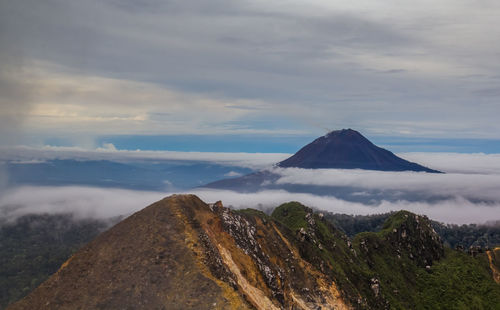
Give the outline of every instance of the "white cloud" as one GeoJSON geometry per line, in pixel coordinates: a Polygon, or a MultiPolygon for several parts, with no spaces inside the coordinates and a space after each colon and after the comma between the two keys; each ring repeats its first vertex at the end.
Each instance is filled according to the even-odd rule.
{"type": "Polygon", "coordinates": [[[23,215],[29,214],[54,213],[71,213],[80,218],[107,218],[120,215],[128,215],[145,207],[154,202],[159,200],[165,196],[164,193],[103,188],[99,188],[72,186],[61,186],[59,187],[20,187],[5,191],[0,197],[0,214],[3,219],[11,220],[23,215]]]}
{"type": "Polygon", "coordinates": [[[151,160],[152,161],[195,161],[212,162],[224,165],[231,165],[256,169],[261,169],[269,167],[278,162],[287,158],[291,154],[281,153],[235,153],[213,152],[188,152],[168,151],[116,150],[112,144],[106,144],[105,147],[92,150],[76,147],[60,147],[46,146],[39,148],[25,146],[9,147],[0,147],[0,161],[33,162],[44,160],[60,159],[89,160],[131,161],[151,160]]]}
{"type": "MultiPolygon", "coordinates": [[[[395,202],[383,201],[376,205],[365,205],[360,203],[350,202],[328,196],[318,196],[301,193],[291,193],[284,191],[264,191],[256,193],[238,193],[230,191],[212,190],[197,190],[188,192],[197,195],[207,203],[221,200],[225,206],[231,206],[235,208],[273,208],[285,202],[292,201],[298,201],[308,206],[335,213],[358,214],[368,214],[388,212],[405,209],[418,214],[424,214],[435,220],[451,223],[482,223],[488,221],[500,219],[500,203],[490,204],[476,203],[457,198],[434,203],[401,201],[395,202]]],[[[170,194],[166,193],[70,186],[68,187],[22,187],[9,190],[0,197],[0,213],[3,219],[12,220],[25,214],[58,213],[71,213],[80,218],[107,218],[120,215],[129,215],[170,194]]]]}
{"type": "Polygon", "coordinates": [[[435,152],[433,153],[415,152],[413,153],[399,153],[398,155],[407,160],[412,161],[437,170],[452,173],[468,173],[491,174],[500,174],[500,154],[466,153],[443,153],[435,152]]]}
{"type": "Polygon", "coordinates": [[[348,187],[358,192],[352,196],[368,196],[362,189],[369,190],[400,192],[400,194],[409,193],[417,193],[421,199],[443,197],[448,197],[489,202],[500,203],[500,193],[498,189],[500,185],[500,154],[471,154],[449,153],[404,153],[398,154],[407,159],[444,172],[444,174],[437,174],[418,172],[390,172],[355,169],[309,169],[272,167],[268,170],[280,177],[275,183],[279,185],[288,185],[292,184],[334,187],[348,187]]]}
{"type": "Polygon", "coordinates": [[[232,171],[231,171],[227,173],[223,176],[230,177],[237,177],[242,176],[242,174],[238,172],[232,171]]]}
{"type": "Polygon", "coordinates": [[[106,151],[117,151],[117,150],[114,144],[110,143],[103,143],[103,147],[102,149],[106,151]]]}
{"type": "MultiPolygon", "coordinates": [[[[64,135],[84,134],[92,136],[111,134],[175,134],[196,134],[202,132],[206,134],[235,133],[268,133],[267,129],[251,128],[237,125],[237,121],[270,109],[270,105],[262,100],[229,98],[213,93],[198,94],[178,91],[160,84],[125,79],[70,73],[59,67],[48,63],[33,62],[28,74],[23,71],[17,72],[16,87],[22,87],[29,96],[30,108],[22,111],[24,129],[29,132],[52,134],[59,128],[65,128],[64,135]]],[[[4,102],[3,105],[6,111],[15,102],[4,102]]],[[[297,133],[301,131],[282,130],[281,133],[297,133]]],[[[280,130],[275,130],[274,133],[280,133],[280,130]]]]}
{"type": "Polygon", "coordinates": [[[475,200],[500,202],[500,193],[498,190],[500,183],[500,174],[465,174],[453,173],[439,174],[419,172],[391,172],[360,170],[327,169],[274,168],[270,170],[281,177],[276,181],[276,184],[296,184],[322,186],[337,186],[376,190],[385,190],[420,193],[428,197],[462,197],[475,200]]]}
{"type": "Polygon", "coordinates": [[[329,196],[319,196],[303,193],[291,193],[284,191],[264,191],[256,193],[238,193],[230,191],[218,190],[198,190],[190,192],[199,196],[202,200],[209,201],[213,201],[222,200],[223,204],[227,206],[231,205],[236,208],[273,208],[284,202],[294,201],[298,201],[308,206],[335,213],[356,214],[367,214],[382,213],[400,210],[407,210],[419,214],[426,215],[432,219],[448,223],[455,223],[459,224],[472,223],[483,223],[487,221],[500,219],[500,202],[493,204],[474,203],[464,199],[456,198],[434,203],[401,201],[393,202],[383,201],[376,205],[366,205],[359,203],[351,202],[339,199],[329,196]]]}
{"type": "MultiPolygon", "coordinates": [[[[363,197],[371,190],[410,192],[417,192],[425,196],[421,200],[383,199],[369,205],[328,196],[321,196],[304,193],[292,193],[282,190],[268,190],[256,193],[238,193],[230,191],[202,189],[190,191],[207,202],[222,200],[225,205],[232,205],[237,208],[250,207],[267,207],[272,208],[284,202],[295,200],[316,208],[333,212],[353,214],[365,214],[386,212],[404,209],[442,221],[454,223],[467,223],[500,220],[500,193],[498,189],[500,183],[499,154],[436,154],[413,153],[402,155],[408,159],[415,160],[437,169],[452,172],[444,174],[437,174],[410,172],[389,172],[354,170],[328,169],[270,168],[281,176],[277,183],[284,184],[305,184],[310,185],[355,187],[356,191],[352,196],[363,197]],[[439,196],[442,198],[427,201],[426,196],[439,196]]],[[[72,187],[23,187],[5,190],[0,196],[0,210],[2,217],[11,218],[33,212],[73,212],[82,217],[106,217],[134,212],[169,194],[165,193],[70,186],[72,187]]],[[[7,149],[12,153],[3,153],[1,160],[8,158],[22,160],[65,158],[70,159],[149,160],[198,160],[262,167],[283,159],[287,154],[216,153],[129,151],[114,150],[109,146],[105,149],[91,151],[75,148],[57,148],[49,147],[38,149],[24,147],[7,149]]]]}

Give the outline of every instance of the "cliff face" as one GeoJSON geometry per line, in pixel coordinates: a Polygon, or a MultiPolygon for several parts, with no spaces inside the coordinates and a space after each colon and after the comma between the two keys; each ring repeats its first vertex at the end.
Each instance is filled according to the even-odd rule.
{"type": "MultiPolygon", "coordinates": [[[[382,232],[359,234],[352,240],[313,210],[295,202],[285,204],[277,208],[271,216],[252,209],[236,211],[223,207],[221,203],[206,204],[194,195],[175,195],[164,199],[134,214],[98,237],[71,257],[53,276],[20,302],[14,304],[8,309],[390,309],[410,309],[419,303],[419,283],[433,272],[435,264],[440,264],[445,254],[440,240],[427,219],[407,212],[399,212],[390,218],[382,232]]],[[[495,285],[488,270],[484,275],[495,285]]]]}

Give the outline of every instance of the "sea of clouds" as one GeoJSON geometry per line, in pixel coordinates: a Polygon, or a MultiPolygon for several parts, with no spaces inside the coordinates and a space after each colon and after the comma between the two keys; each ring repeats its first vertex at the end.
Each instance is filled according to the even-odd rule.
{"type": "MultiPolygon", "coordinates": [[[[315,208],[338,213],[357,214],[380,213],[403,209],[428,216],[433,219],[449,223],[482,223],[488,221],[500,220],[500,154],[412,153],[398,154],[402,157],[445,172],[440,174],[409,172],[386,172],[357,170],[325,169],[310,170],[306,169],[269,167],[274,160],[283,158],[285,154],[237,154],[221,153],[161,153],[134,151],[99,150],[91,152],[80,152],[74,149],[59,153],[53,149],[45,149],[45,158],[37,158],[33,153],[25,152],[26,160],[48,159],[56,156],[75,157],[83,159],[105,158],[109,160],[143,158],[152,158],[156,155],[164,159],[212,161],[256,167],[266,167],[280,176],[276,183],[327,186],[354,186],[362,191],[356,194],[363,195],[362,189],[370,190],[411,192],[426,193],[430,196],[440,195],[444,198],[436,200],[383,200],[370,204],[343,200],[333,196],[322,196],[305,193],[291,193],[284,190],[266,190],[254,193],[238,193],[225,190],[196,189],[185,192],[195,194],[208,203],[220,200],[227,206],[238,208],[250,207],[268,209],[288,201],[298,201],[315,208]]],[[[72,213],[81,218],[105,218],[120,215],[128,215],[172,193],[78,186],[22,186],[5,188],[0,193],[0,218],[11,220],[23,215],[33,213],[72,213]]],[[[7,176],[1,176],[0,180],[4,183],[7,176]]]]}

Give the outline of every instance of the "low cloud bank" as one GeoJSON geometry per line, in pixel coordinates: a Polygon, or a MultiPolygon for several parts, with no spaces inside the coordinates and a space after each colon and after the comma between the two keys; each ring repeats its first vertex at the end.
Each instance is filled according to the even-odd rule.
{"type": "Polygon", "coordinates": [[[102,219],[120,215],[128,215],[145,207],[154,202],[159,200],[166,195],[159,192],[140,191],[117,189],[71,186],[45,187],[33,187],[29,186],[6,190],[0,198],[0,218],[10,221],[27,214],[41,214],[45,213],[54,214],[69,213],[73,214],[78,218],[95,218],[102,219]]]}
{"type": "Polygon", "coordinates": [[[454,173],[438,174],[419,172],[390,172],[359,170],[329,169],[317,169],[313,170],[309,169],[291,168],[272,168],[271,172],[280,176],[276,183],[281,185],[294,184],[320,186],[343,186],[359,189],[421,193],[425,196],[463,197],[472,200],[495,202],[496,201],[500,202],[500,174],[466,174],[454,173]]]}
{"type": "MultiPolygon", "coordinates": [[[[292,193],[281,190],[265,191],[254,193],[238,193],[230,191],[201,189],[188,192],[199,196],[204,202],[214,202],[221,199],[225,206],[231,206],[235,208],[250,208],[269,209],[289,201],[298,201],[315,208],[336,213],[363,214],[383,213],[402,209],[429,216],[432,219],[444,222],[461,224],[470,223],[482,223],[494,220],[500,220],[500,203],[488,204],[456,198],[441,201],[433,203],[400,201],[394,202],[383,201],[376,205],[370,205],[342,200],[331,196],[319,196],[302,193],[292,193]]],[[[91,218],[104,219],[120,215],[129,215],[171,194],[170,193],[138,191],[128,190],[70,186],[66,187],[22,187],[9,190],[0,197],[0,218],[10,221],[27,214],[37,214],[48,213],[52,214],[71,213],[78,218],[91,218]]]]}
{"type": "MultiPolygon", "coordinates": [[[[440,200],[405,200],[403,195],[390,201],[384,197],[374,204],[369,205],[354,201],[349,201],[331,196],[322,196],[304,193],[291,193],[284,190],[267,190],[255,193],[238,193],[230,191],[203,189],[197,189],[190,191],[207,202],[222,200],[226,206],[231,205],[237,208],[272,208],[284,202],[295,200],[316,208],[333,212],[353,214],[365,214],[380,213],[404,209],[417,213],[427,215],[433,219],[450,223],[482,223],[500,219],[500,154],[405,153],[401,154],[405,158],[445,172],[447,174],[437,174],[410,172],[386,172],[361,170],[280,168],[274,167],[269,169],[281,177],[275,182],[282,185],[293,184],[319,186],[341,186],[359,189],[358,195],[363,195],[363,189],[370,190],[413,192],[442,196],[440,200]]],[[[29,213],[72,213],[81,218],[106,218],[119,215],[128,215],[170,194],[166,192],[155,192],[75,186],[51,187],[32,187],[5,188],[0,194],[0,218],[10,220],[29,213]]],[[[245,165],[255,168],[268,166],[284,158],[289,154],[214,153],[147,151],[119,151],[112,148],[89,151],[72,148],[58,148],[48,147],[40,149],[19,147],[9,149],[9,152],[0,152],[0,161],[5,160],[32,161],[58,159],[96,160],[192,160],[222,162],[226,164],[245,165]]],[[[6,176],[2,172],[2,165],[0,162],[0,190],[6,176]]]]}
{"type": "Polygon", "coordinates": [[[468,153],[450,153],[414,152],[412,153],[399,153],[397,155],[407,160],[415,162],[434,169],[449,173],[468,173],[491,174],[500,174],[500,154],[468,153]]]}
{"type": "Polygon", "coordinates": [[[383,201],[379,204],[374,206],[342,200],[329,196],[319,196],[303,193],[291,193],[284,191],[264,191],[256,193],[238,193],[230,191],[218,190],[200,190],[191,192],[197,195],[203,200],[208,202],[212,201],[221,200],[227,206],[231,206],[235,208],[257,208],[264,209],[273,208],[284,202],[294,201],[298,201],[308,206],[335,213],[358,214],[362,215],[402,210],[407,210],[419,214],[427,215],[431,219],[447,223],[463,224],[476,223],[484,223],[488,221],[496,220],[500,220],[500,203],[491,204],[479,203],[475,203],[461,198],[457,198],[441,201],[435,203],[402,201],[394,202],[383,201]]]}
{"type": "Polygon", "coordinates": [[[275,163],[287,158],[291,154],[281,153],[235,153],[213,152],[189,152],[167,151],[120,150],[118,150],[110,144],[106,144],[106,148],[99,148],[92,150],[85,149],[77,147],[60,147],[46,146],[39,148],[25,146],[5,147],[0,147],[0,161],[13,161],[25,163],[59,159],[62,160],[68,159],[75,160],[98,160],[121,161],[131,162],[132,161],[190,161],[211,162],[223,165],[244,167],[254,169],[262,169],[271,166],[275,163]]]}

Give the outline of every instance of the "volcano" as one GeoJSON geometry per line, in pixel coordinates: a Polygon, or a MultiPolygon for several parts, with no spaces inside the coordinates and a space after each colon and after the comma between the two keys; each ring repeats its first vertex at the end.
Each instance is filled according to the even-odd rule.
{"type": "Polygon", "coordinates": [[[293,167],[311,169],[326,168],[349,169],[358,169],[388,171],[413,171],[422,172],[438,173],[440,172],[403,159],[397,156],[391,152],[375,145],[357,131],[350,129],[343,129],[341,130],[333,131],[323,136],[318,138],[301,149],[295,154],[289,158],[276,165],[284,168],[293,167]]]}
{"type": "MultiPolygon", "coordinates": [[[[225,179],[206,184],[202,188],[230,190],[238,192],[256,192],[264,190],[283,190],[296,193],[309,193],[317,195],[333,195],[342,199],[364,203],[384,200],[401,199],[401,191],[378,191],[354,186],[325,186],[277,183],[281,177],[279,168],[326,169],[354,169],[396,172],[409,171],[431,173],[440,173],[442,172],[402,159],[389,151],[375,145],[357,131],[350,129],[333,131],[317,139],[305,146],[292,156],[285,160],[278,163],[272,168],[259,171],[236,178],[225,179]],[[353,195],[356,191],[363,191],[366,195],[361,196],[353,195]]],[[[415,192],[406,199],[416,199],[415,192]]],[[[428,197],[419,197],[423,199],[428,197]]]]}

